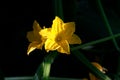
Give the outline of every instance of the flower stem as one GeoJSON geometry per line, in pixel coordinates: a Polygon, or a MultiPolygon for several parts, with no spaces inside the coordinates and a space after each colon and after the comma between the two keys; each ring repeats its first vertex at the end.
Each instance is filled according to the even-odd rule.
{"type": "Polygon", "coordinates": [[[45,57],[44,64],[43,76],[43,80],[49,80],[49,77],[51,65],[54,61],[55,57],[58,55],[57,52],[51,52],[53,53],[49,53],[49,55],[45,57]]]}
{"type": "MultiPolygon", "coordinates": [[[[51,65],[52,64],[54,60],[57,55],[57,52],[52,52],[50,53],[46,56],[45,57],[43,62],[41,62],[43,63],[39,65],[41,66],[39,66],[37,71],[35,75],[33,80],[42,80],[40,79],[44,80],[48,80],[49,78],[50,73],[51,65]]],[[[63,11],[62,4],[62,0],[53,0],[54,10],[55,16],[59,16],[62,20],[63,18],[63,11]]]]}
{"type": "Polygon", "coordinates": [[[45,80],[49,80],[50,71],[51,65],[53,62],[55,58],[58,54],[57,52],[53,52],[51,53],[50,53],[45,57],[43,61],[38,68],[36,72],[34,78],[33,76],[33,80],[42,80],[40,79],[45,80]]]}
{"type": "MultiPolygon", "coordinates": [[[[101,15],[106,26],[108,30],[110,35],[112,36],[112,40],[114,44],[114,45],[116,48],[118,52],[119,53],[120,53],[120,49],[113,34],[112,30],[106,16],[104,11],[100,0],[97,0],[99,11],[100,9],[101,15]]],[[[120,75],[120,55],[118,58],[118,62],[117,73],[118,74],[120,75]]]]}
{"type": "MultiPolygon", "coordinates": [[[[98,40],[89,42],[82,45],[80,45],[76,47],[71,48],[71,50],[75,50],[88,46],[94,45],[98,43],[104,42],[112,39],[114,37],[111,36],[109,37],[103,38],[98,40]]],[[[120,33],[113,35],[115,38],[118,37],[120,37],[120,33]]]]}
{"type": "Polygon", "coordinates": [[[63,7],[62,0],[53,0],[54,10],[54,12],[55,16],[59,16],[62,20],[64,20],[63,9],[63,7]]]}
{"type": "Polygon", "coordinates": [[[105,25],[109,33],[112,37],[112,40],[117,50],[120,52],[120,49],[117,43],[113,33],[110,25],[106,16],[103,8],[100,0],[97,0],[98,6],[99,9],[102,17],[105,25]]]}
{"type": "Polygon", "coordinates": [[[88,67],[88,70],[89,68],[91,72],[101,80],[111,80],[109,77],[104,74],[91,64],[89,60],[82,54],[84,53],[79,52],[81,51],[75,50],[74,52],[73,50],[73,55],[84,64],[86,64],[84,65],[88,67]]]}

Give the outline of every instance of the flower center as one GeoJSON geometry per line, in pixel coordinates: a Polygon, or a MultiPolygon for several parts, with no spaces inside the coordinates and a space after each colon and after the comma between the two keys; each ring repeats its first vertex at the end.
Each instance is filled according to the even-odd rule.
{"type": "Polygon", "coordinates": [[[58,36],[60,37],[56,37],[56,40],[54,41],[59,42],[62,40],[62,37],[58,36]]]}

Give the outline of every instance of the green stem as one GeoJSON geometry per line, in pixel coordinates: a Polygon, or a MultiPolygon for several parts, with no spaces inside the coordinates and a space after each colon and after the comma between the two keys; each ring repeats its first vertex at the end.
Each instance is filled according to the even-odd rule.
{"type": "Polygon", "coordinates": [[[45,80],[49,80],[50,69],[51,67],[51,62],[50,62],[46,60],[45,62],[44,60],[44,64],[43,75],[42,79],[45,80]]]}
{"type": "MultiPolygon", "coordinates": [[[[34,80],[41,80],[42,77],[42,80],[48,80],[49,79],[51,64],[52,64],[54,60],[57,55],[57,52],[54,52],[50,53],[47,55],[42,63],[42,65],[41,63],[34,77],[34,80]]],[[[54,7],[53,5],[54,9],[55,16],[59,16],[62,20],[63,18],[63,11],[62,4],[62,0],[53,0],[53,3],[54,7]]]]}
{"type": "Polygon", "coordinates": [[[109,33],[112,37],[112,40],[117,50],[120,52],[120,49],[116,41],[114,36],[110,25],[108,21],[103,8],[100,0],[97,0],[98,6],[99,9],[104,22],[106,27],[107,28],[109,33]]]}
{"type": "Polygon", "coordinates": [[[63,7],[62,0],[53,0],[54,10],[55,16],[59,16],[62,20],[64,20],[63,9],[63,7]]]}
{"type": "Polygon", "coordinates": [[[76,50],[74,51],[73,52],[74,56],[84,64],[88,67],[88,70],[89,68],[91,72],[101,80],[111,80],[111,79],[100,71],[89,62],[89,61],[80,51],[76,50]]]}
{"type": "MultiPolygon", "coordinates": [[[[108,30],[110,35],[112,36],[112,40],[118,52],[120,53],[120,49],[118,45],[114,36],[113,37],[113,33],[109,23],[106,16],[104,11],[100,0],[97,0],[99,10],[100,10],[103,20],[108,30]]],[[[117,70],[117,74],[120,74],[120,55],[118,58],[118,65],[117,70]]]]}
{"type": "MultiPolygon", "coordinates": [[[[80,45],[76,47],[71,48],[71,50],[77,50],[84,47],[94,45],[98,43],[104,42],[109,40],[113,38],[112,36],[104,38],[98,40],[87,43],[86,43],[82,45],[80,45]]],[[[117,37],[120,37],[120,33],[118,34],[112,35],[116,38],[117,37]]]]}
{"type": "Polygon", "coordinates": [[[58,54],[57,52],[53,52],[51,53],[50,53],[45,57],[43,61],[39,66],[36,72],[34,78],[33,76],[33,80],[42,80],[40,79],[45,80],[49,80],[50,71],[51,65],[58,54]]]}
{"type": "Polygon", "coordinates": [[[53,52],[49,53],[49,55],[45,57],[44,64],[43,79],[44,80],[48,80],[49,78],[50,71],[51,67],[51,65],[54,61],[54,60],[58,54],[57,52],[53,52]]]}

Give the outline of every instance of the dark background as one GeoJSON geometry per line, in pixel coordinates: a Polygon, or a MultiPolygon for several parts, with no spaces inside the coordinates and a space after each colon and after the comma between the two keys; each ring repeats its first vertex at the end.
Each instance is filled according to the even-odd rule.
{"type": "MultiPolygon", "coordinates": [[[[26,7],[18,7],[17,5],[13,6],[14,7],[9,6],[5,8],[1,7],[0,10],[0,17],[1,23],[0,21],[1,31],[1,42],[0,65],[2,72],[5,76],[33,76],[38,66],[42,61],[45,54],[44,55],[45,52],[40,50],[36,50],[31,53],[29,57],[26,53],[26,51],[29,43],[26,37],[26,33],[31,30],[32,30],[32,25],[34,20],[38,21],[41,27],[43,26],[50,27],[55,16],[54,14],[53,5],[52,1],[48,0],[48,1],[41,0],[36,6],[26,7]]],[[[109,36],[107,29],[105,27],[96,4],[96,0],[90,1],[92,0],[76,0],[76,5],[72,5],[72,1],[74,2],[74,0],[69,0],[71,1],[71,3],[69,2],[63,1],[63,8],[64,12],[65,22],[70,21],[76,21],[76,31],[75,33],[82,39],[83,43],[83,44],[88,42],[102,38],[109,36]],[[75,13],[72,11],[76,10],[76,12],[75,13]]],[[[94,45],[94,49],[89,51],[85,50],[81,50],[86,56],[90,61],[100,61],[101,57],[103,60],[102,64],[106,67],[108,68],[110,73],[115,73],[115,70],[112,69],[117,67],[117,59],[118,53],[115,48],[112,42],[111,41],[107,41],[96,45],[94,45]],[[114,60],[113,57],[117,57],[114,60]],[[104,60],[103,58],[104,55],[104,60]]],[[[63,54],[61,54],[56,60],[53,66],[51,73],[52,76],[74,77],[85,77],[81,74],[86,74],[88,70],[87,69],[82,63],[78,61],[71,55],[67,56],[63,54]]],[[[119,7],[120,1],[118,0],[102,0],[102,3],[106,13],[111,26],[112,26],[113,32],[115,34],[120,32],[120,23],[119,25],[120,19],[120,5],[119,7]]],[[[117,38],[118,45],[119,43],[120,38],[117,38]]]]}

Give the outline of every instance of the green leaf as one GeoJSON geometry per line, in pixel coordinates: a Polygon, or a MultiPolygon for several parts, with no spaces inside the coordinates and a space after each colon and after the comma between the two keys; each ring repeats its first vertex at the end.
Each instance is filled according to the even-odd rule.
{"type": "Polygon", "coordinates": [[[114,44],[114,45],[118,51],[119,53],[120,51],[120,49],[115,38],[112,30],[106,15],[104,11],[103,7],[100,0],[97,0],[98,7],[100,11],[101,15],[101,16],[103,19],[103,21],[109,33],[112,38],[112,40],[114,44]]]}
{"type": "Polygon", "coordinates": [[[79,60],[89,68],[93,74],[99,78],[101,80],[111,80],[108,76],[104,74],[91,64],[91,63],[80,51],[76,50],[71,52],[73,53],[72,54],[79,60]]]}
{"type": "Polygon", "coordinates": [[[71,50],[77,50],[81,48],[85,48],[84,47],[93,45],[104,42],[110,40],[114,37],[117,38],[115,37],[120,37],[120,33],[119,33],[117,34],[116,34],[112,36],[107,37],[97,40],[92,41],[84,44],[82,44],[76,47],[72,47],[71,50]]]}
{"type": "Polygon", "coordinates": [[[45,57],[43,61],[38,68],[33,78],[33,80],[48,80],[49,78],[50,73],[51,65],[53,62],[55,58],[58,54],[57,52],[52,52],[50,53],[46,56],[45,57]]]}

